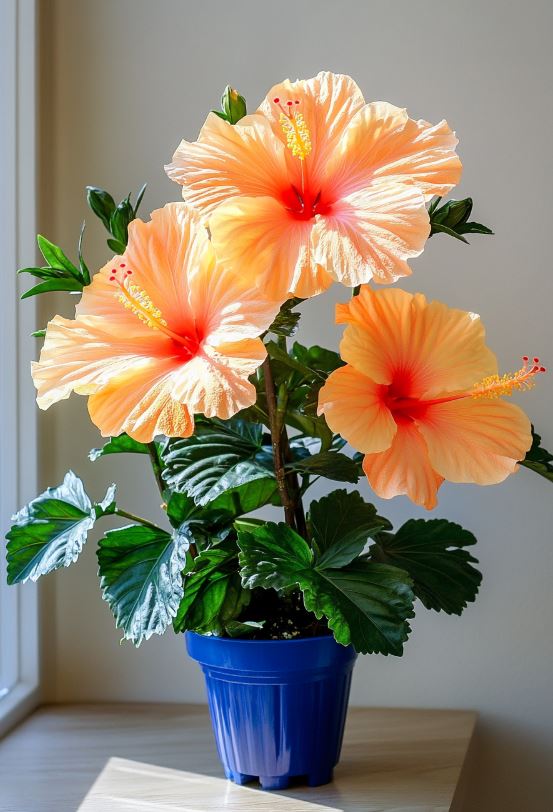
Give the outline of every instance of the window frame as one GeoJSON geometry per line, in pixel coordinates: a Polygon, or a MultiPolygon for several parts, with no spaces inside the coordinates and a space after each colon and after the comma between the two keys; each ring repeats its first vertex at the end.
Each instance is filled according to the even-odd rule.
{"type": "MultiPolygon", "coordinates": [[[[37,19],[36,0],[4,0],[0,5],[0,145],[0,174],[3,190],[0,200],[0,230],[4,263],[2,270],[2,296],[0,300],[0,424],[2,452],[0,456],[0,521],[3,538],[9,526],[11,514],[37,494],[37,433],[35,396],[28,365],[36,350],[36,339],[30,335],[36,328],[36,310],[33,299],[21,308],[18,299],[29,283],[15,274],[15,268],[36,264],[36,148],[36,73],[37,19]]],[[[5,684],[0,686],[0,736],[39,703],[38,593],[36,584],[8,586],[6,582],[5,544],[3,546],[0,564],[0,676],[5,684]]]]}

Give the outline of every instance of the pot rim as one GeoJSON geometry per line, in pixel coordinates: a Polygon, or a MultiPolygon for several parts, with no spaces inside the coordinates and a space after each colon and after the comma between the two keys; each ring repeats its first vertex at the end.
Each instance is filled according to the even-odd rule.
{"type": "MultiPolygon", "coordinates": [[[[186,630],[185,635],[195,636],[203,639],[220,641],[225,643],[240,644],[288,644],[292,643],[296,644],[312,642],[329,639],[341,646],[335,638],[333,634],[285,639],[264,639],[254,640],[247,638],[236,638],[207,634],[203,634],[190,630],[186,630]]],[[[343,647],[348,649],[348,646],[343,647]]]]}

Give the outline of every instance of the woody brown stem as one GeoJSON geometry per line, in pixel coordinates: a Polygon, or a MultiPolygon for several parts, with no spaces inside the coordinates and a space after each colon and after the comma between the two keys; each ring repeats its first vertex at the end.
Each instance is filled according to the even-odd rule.
{"type": "Polygon", "coordinates": [[[270,360],[268,355],[263,364],[264,382],[272,444],[275,473],[279,495],[283,506],[287,524],[305,537],[306,531],[305,518],[297,476],[294,472],[287,472],[285,467],[287,463],[291,461],[291,453],[285,425],[280,414],[270,360]]]}

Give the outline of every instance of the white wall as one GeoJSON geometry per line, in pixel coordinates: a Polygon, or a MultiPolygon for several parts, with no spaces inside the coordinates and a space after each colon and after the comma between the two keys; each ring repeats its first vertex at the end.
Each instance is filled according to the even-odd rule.
{"type": "MultiPolygon", "coordinates": [[[[83,188],[88,183],[106,186],[120,196],[148,181],[147,210],[179,196],[179,188],[166,179],[162,167],[181,137],[193,138],[227,82],[239,88],[253,108],[271,84],[284,77],[309,77],[322,68],[353,74],[368,99],[384,99],[407,107],[412,115],[435,121],[445,116],[458,133],[465,172],[457,194],[475,197],[475,217],[494,227],[497,237],[474,237],[470,248],[443,237],[432,239],[405,287],[481,313],[503,368],[514,369],[521,354],[540,354],[552,366],[551,184],[553,119],[551,101],[553,6],[546,0],[439,3],[427,1],[380,3],[345,0],[192,3],[175,0],[59,0],[43,4],[42,53],[42,230],[69,250],[74,249],[81,219],[86,215],[83,188]]],[[[356,704],[477,708],[480,714],[467,808],[474,812],[541,812],[550,807],[550,761],[553,717],[551,698],[553,589],[552,486],[531,472],[522,471],[501,487],[483,489],[467,486],[444,486],[436,515],[456,520],[477,533],[484,581],[480,599],[460,619],[420,611],[404,658],[364,657],[357,666],[352,700],[356,704]]],[[[185,658],[181,638],[153,639],[136,652],[129,644],[122,646],[106,605],[99,598],[93,543],[76,567],[52,577],[43,590],[49,696],[58,700],[204,700],[198,667],[185,658]]],[[[151,476],[142,460],[120,458],[89,463],[85,453],[98,442],[97,432],[88,422],[84,400],[74,396],[41,418],[43,485],[58,483],[69,465],[82,475],[95,497],[114,478],[129,509],[159,513],[151,476]]],[[[338,288],[306,306],[303,339],[335,347],[339,332],[332,323],[333,303],[348,293],[338,288]]],[[[523,404],[552,448],[551,402],[552,378],[544,378],[523,404]]],[[[90,219],[85,248],[92,268],[105,261],[102,228],[90,219]]],[[[397,522],[422,513],[402,498],[378,506],[397,522]]],[[[42,302],[43,320],[56,303],[42,302]]]]}

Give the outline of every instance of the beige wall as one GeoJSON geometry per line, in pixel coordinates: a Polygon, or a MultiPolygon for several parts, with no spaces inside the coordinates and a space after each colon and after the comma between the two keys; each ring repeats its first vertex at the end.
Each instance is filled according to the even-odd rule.
{"type": "MultiPolygon", "coordinates": [[[[98,267],[106,257],[101,227],[87,215],[83,192],[85,184],[104,185],[120,196],[148,181],[145,211],[177,198],[180,190],[165,178],[162,167],[181,137],[193,138],[227,81],[239,88],[253,107],[272,83],[284,77],[309,76],[324,68],[353,74],[369,99],[385,99],[407,107],[412,115],[435,121],[444,115],[458,132],[466,173],[458,193],[476,198],[475,217],[496,228],[495,238],[473,238],[471,248],[442,237],[432,240],[406,287],[481,313],[503,367],[511,370],[523,353],[553,354],[550,186],[553,122],[551,102],[553,8],[548,0],[445,3],[284,0],[277,2],[184,2],[180,0],[60,0],[42,3],[42,118],[41,231],[73,251],[83,216],[90,220],[84,249],[92,267],[98,267]]],[[[352,701],[358,704],[476,708],[481,716],[471,772],[470,812],[544,812],[551,804],[552,680],[553,545],[551,541],[553,491],[549,483],[524,470],[503,486],[487,489],[465,486],[444,486],[436,515],[458,520],[477,534],[485,584],[478,602],[459,619],[420,611],[404,658],[364,657],[357,666],[352,701]]],[[[52,577],[43,589],[48,695],[55,700],[204,700],[198,668],[184,656],[182,639],[170,635],[150,641],[137,651],[123,644],[98,590],[92,542],[76,567],[52,577]]],[[[58,483],[69,465],[82,475],[94,497],[113,479],[119,482],[122,502],[131,509],[158,515],[158,501],[147,466],[139,459],[87,460],[87,450],[98,444],[98,433],[88,422],[84,400],[76,397],[56,407],[41,420],[43,485],[58,483]]],[[[348,294],[338,289],[305,307],[304,340],[335,346],[338,332],[332,323],[333,303],[348,294]]],[[[539,390],[523,396],[526,408],[552,448],[551,402],[552,378],[539,381],[539,390]]],[[[378,506],[397,522],[422,512],[401,499],[378,506]]],[[[44,321],[57,305],[55,299],[42,303],[44,321]]]]}

